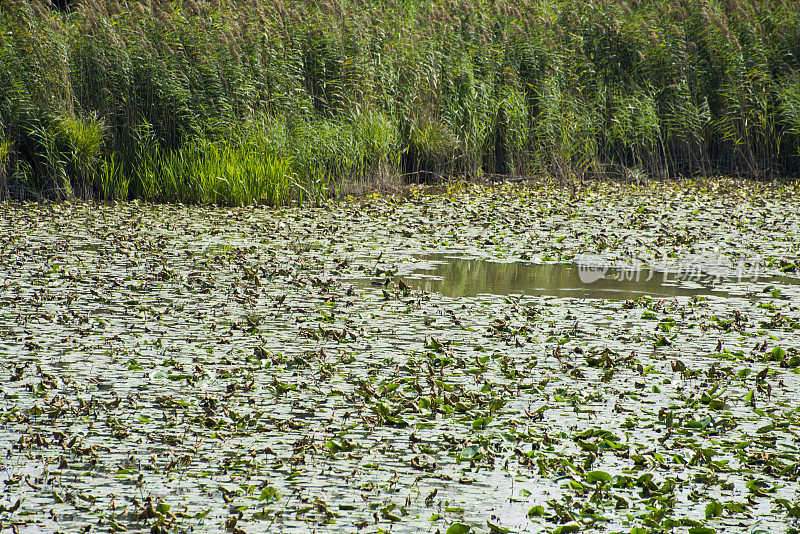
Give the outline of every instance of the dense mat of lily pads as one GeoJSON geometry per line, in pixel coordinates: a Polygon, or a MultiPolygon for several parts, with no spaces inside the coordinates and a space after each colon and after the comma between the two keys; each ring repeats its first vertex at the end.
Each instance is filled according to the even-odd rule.
{"type": "Polygon", "coordinates": [[[799,253],[800,205],[797,187],[720,184],[600,185],[571,191],[547,186],[450,189],[434,196],[417,189],[404,199],[360,198],[319,208],[227,209],[137,204],[9,204],[0,219],[0,349],[1,527],[27,531],[326,531],[465,532],[469,531],[644,532],[791,532],[800,516],[798,379],[800,314],[794,272],[799,253]],[[579,254],[600,254],[611,264],[743,257],[766,280],[718,280],[726,295],[608,300],[516,295],[454,298],[420,291],[402,281],[418,254],[448,252],[501,261],[570,262],[579,254]]]}

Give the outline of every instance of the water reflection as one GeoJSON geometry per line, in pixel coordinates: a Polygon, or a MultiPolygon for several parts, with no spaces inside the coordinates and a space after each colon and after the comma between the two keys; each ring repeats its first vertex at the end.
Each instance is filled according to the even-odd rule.
{"type": "Polygon", "coordinates": [[[547,295],[561,297],[619,299],[637,298],[646,295],[661,297],[704,295],[728,296],[746,294],[746,287],[741,284],[733,285],[712,280],[680,279],[680,274],[646,270],[631,271],[612,269],[587,273],[574,264],[540,264],[517,262],[505,263],[459,257],[446,254],[425,255],[423,265],[403,279],[410,287],[453,297],[468,297],[480,294],[493,294],[497,295],[522,294],[533,296],[547,295]]]}

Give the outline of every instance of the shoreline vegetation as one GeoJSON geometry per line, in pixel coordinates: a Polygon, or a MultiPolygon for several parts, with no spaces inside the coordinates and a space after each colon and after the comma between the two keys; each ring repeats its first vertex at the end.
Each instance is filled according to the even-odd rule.
{"type": "Polygon", "coordinates": [[[148,201],[239,205],[257,202],[275,205],[317,200],[405,181],[427,181],[442,175],[470,178],[495,175],[552,176],[560,179],[707,176],[722,175],[762,179],[797,176],[800,172],[800,4],[789,1],[740,0],[689,2],[540,0],[513,2],[498,0],[382,0],[266,1],[184,0],[50,2],[2,0],[0,8],[0,197],[26,199],[143,199],[148,201]]]}

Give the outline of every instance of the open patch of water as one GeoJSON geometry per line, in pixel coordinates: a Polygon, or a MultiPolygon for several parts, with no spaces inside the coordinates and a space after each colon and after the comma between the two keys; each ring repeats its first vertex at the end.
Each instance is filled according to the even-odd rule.
{"type": "MultiPolygon", "coordinates": [[[[499,262],[447,253],[422,255],[400,271],[409,273],[396,277],[411,288],[452,297],[472,297],[483,294],[500,295],[523,294],[529,296],[551,296],[567,298],[614,299],[634,299],[647,295],[657,298],[685,296],[716,296],[720,297],[769,296],[776,285],[797,286],[798,281],[789,277],[755,277],[739,279],[705,275],[700,277],[696,273],[650,269],[632,269],[603,266],[599,267],[570,263],[499,262]]],[[[388,284],[386,276],[360,282],[361,286],[371,285],[377,287],[388,284]]]]}

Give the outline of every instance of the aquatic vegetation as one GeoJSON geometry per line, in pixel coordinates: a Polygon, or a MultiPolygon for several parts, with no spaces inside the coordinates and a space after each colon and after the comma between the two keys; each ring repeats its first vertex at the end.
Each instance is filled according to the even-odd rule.
{"type": "MultiPolygon", "coordinates": [[[[236,143],[202,141],[196,144],[188,144],[164,155],[154,143],[141,153],[135,174],[142,189],[142,196],[148,201],[158,201],[231,205],[247,205],[254,201],[273,205],[284,204],[290,199],[300,198],[292,189],[294,177],[291,172],[289,160],[282,159],[274,154],[274,150],[260,138],[245,139],[236,143]]],[[[111,191],[103,191],[106,197],[120,197],[111,191]]],[[[117,182],[112,181],[112,187],[117,187],[117,182]]]]}
{"type": "Polygon", "coordinates": [[[205,531],[256,532],[285,530],[435,532],[793,532],[797,527],[800,453],[797,447],[800,308],[797,187],[712,181],[620,186],[599,183],[572,191],[543,182],[529,187],[456,187],[441,195],[417,187],[404,199],[372,195],[324,205],[271,209],[113,203],[8,204],[0,217],[0,383],[3,497],[0,501],[0,525],[21,530],[205,531]],[[511,277],[542,262],[560,277],[579,255],[593,253],[614,265],[635,257],[648,267],[668,258],[676,272],[688,261],[714,274],[717,259],[746,257],[762,277],[755,280],[678,281],[662,296],[632,292],[612,299],[553,294],[492,293],[493,276],[511,277]],[[429,266],[434,252],[504,262],[505,271],[472,262],[437,272],[449,280],[462,268],[484,277],[487,293],[456,296],[418,290],[414,272],[429,266]]]}
{"type": "Polygon", "coordinates": [[[236,204],[261,202],[262,186],[271,191],[266,197],[278,204],[345,196],[353,191],[380,190],[402,181],[431,181],[441,177],[554,176],[567,180],[595,177],[641,181],[644,177],[743,176],[762,179],[797,175],[800,164],[800,43],[800,10],[795,3],[754,0],[694,2],[589,1],[465,2],[383,0],[366,5],[352,0],[255,2],[188,0],[141,2],[63,1],[13,0],[0,5],[0,128],[5,157],[0,159],[2,194],[16,198],[119,197],[236,204]],[[202,156],[221,168],[241,164],[241,136],[261,138],[278,165],[289,164],[288,191],[280,172],[270,184],[256,187],[244,177],[225,176],[229,186],[192,183],[181,177],[187,155],[203,147],[217,152],[202,156]],[[158,161],[158,171],[142,170],[143,158],[158,161]],[[114,182],[113,194],[102,185],[115,175],[114,182]]]}

